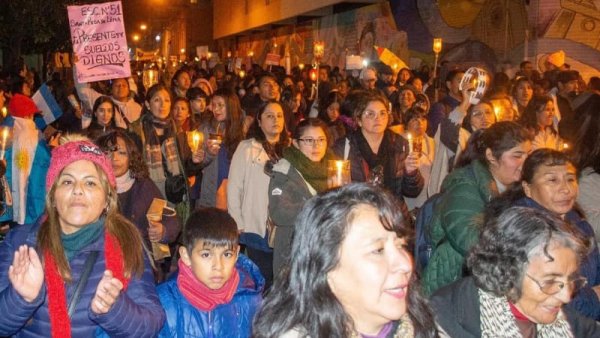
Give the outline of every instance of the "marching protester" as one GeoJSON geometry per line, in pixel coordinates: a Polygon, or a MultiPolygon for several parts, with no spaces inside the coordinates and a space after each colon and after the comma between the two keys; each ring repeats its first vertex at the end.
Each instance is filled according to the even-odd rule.
{"type": "Polygon", "coordinates": [[[167,315],[165,324],[158,337],[170,338],[175,337],[250,337],[253,317],[261,305],[264,280],[256,266],[245,256],[239,252],[238,231],[234,220],[225,211],[214,208],[199,209],[192,214],[185,227],[183,235],[183,243],[180,250],[179,272],[158,287],[158,295],[167,315]]]}
{"type": "Polygon", "coordinates": [[[377,187],[363,183],[347,185],[310,199],[302,209],[296,221],[295,235],[290,254],[291,259],[289,268],[282,270],[255,319],[253,333],[255,337],[438,337],[431,313],[420,293],[407,244],[410,228],[403,218],[398,201],[395,196],[377,187]]]}
{"type": "Polygon", "coordinates": [[[581,259],[589,253],[589,238],[585,237],[571,225],[559,218],[539,210],[522,207],[511,207],[487,223],[483,229],[480,239],[468,256],[467,264],[473,276],[464,278],[437,291],[433,296],[430,303],[437,323],[447,337],[486,337],[501,334],[505,337],[593,337],[600,335],[600,325],[592,319],[581,316],[571,308],[562,306],[570,301],[572,296],[586,284],[586,279],[577,274],[581,259]]]}
{"type": "Polygon", "coordinates": [[[265,290],[269,289],[273,282],[273,251],[268,242],[269,234],[267,228],[269,201],[269,191],[270,178],[265,171],[265,164],[269,161],[276,162],[282,158],[284,149],[290,145],[289,136],[285,127],[283,107],[279,102],[273,100],[264,105],[258,112],[248,134],[248,138],[240,143],[233,155],[227,189],[227,209],[236,222],[240,235],[240,243],[246,246],[246,252],[248,256],[259,268],[266,281],[265,290]]]}
{"type": "MultiPolygon", "coordinates": [[[[109,156],[116,179],[119,209],[120,213],[137,227],[147,247],[152,249],[152,243],[170,244],[175,242],[179,234],[181,226],[179,220],[173,213],[163,212],[159,220],[149,219],[148,215],[154,199],[165,199],[156,185],[149,177],[148,169],[130,134],[121,129],[117,129],[102,136],[94,142],[109,156]]],[[[156,280],[164,280],[163,270],[156,268],[156,280]]],[[[164,263],[159,257],[154,264],[158,265],[164,263]]]]}
{"type": "Polygon", "coordinates": [[[46,192],[44,183],[51,158],[50,150],[46,142],[42,138],[39,130],[32,119],[39,111],[32,99],[23,94],[13,93],[8,106],[8,111],[13,119],[12,134],[12,143],[8,148],[6,143],[9,129],[5,127],[1,132],[5,134],[3,138],[2,151],[6,148],[6,152],[3,154],[6,168],[4,187],[4,201],[6,205],[4,212],[0,217],[0,222],[8,221],[14,224],[30,224],[36,221],[44,212],[46,192]]]}
{"type": "Polygon", "coordinates": [[[149,337],[158,333],[165,318],[155,290],[152,271],[144,252],[142,239],[135,226],[119,214],[117,204],[116,181],[111,164],[99,147],[82,137],[65,137],[60,145],[53,150],[52,158],[44,186],[48,192],[46,200],[46,216],[30,224],[14,229],[0,245],[0,307],[11,311],[4,311],[0,321],[0,336],[30,337],[34,336],[69,337],[110,336],[149,337]]]}

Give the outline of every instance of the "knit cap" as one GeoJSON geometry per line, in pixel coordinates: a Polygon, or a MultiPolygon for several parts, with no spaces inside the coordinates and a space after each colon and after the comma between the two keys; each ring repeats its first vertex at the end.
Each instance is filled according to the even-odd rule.
{"type": "Polygon", "coordinates": [[[11,99],[8,106],[8,110],[10,114],[14,117],[23,118],[29,118],[36,114],[36,113],[40,111],[32,99],[24,95],[20,94],[15,94],[11,99]]]}
{"type": "Polygon", "coordinates": [[[46,182],[46,191],[50,191],[50,189],[62,170],[71,163],[81,160],[88,160],[98,165],[103,170],[107,177],[111,186],[116,188],[116,178],[115,178],[111,162],[108,157],[104,154],[100,148],[91,142],[81,140],[83,141],[71,141],[61,145],[53,149],[49,168],[47,173],[46,182]]]}

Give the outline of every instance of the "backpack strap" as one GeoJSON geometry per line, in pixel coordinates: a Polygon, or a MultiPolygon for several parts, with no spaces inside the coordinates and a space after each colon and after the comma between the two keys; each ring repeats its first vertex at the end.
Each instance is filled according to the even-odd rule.
{"type": "Polygon", "coordinates": [[[83,270],[80,278],[77,284],[71,300],[68,305],[68,315],[71,319],[75,309],[75,308],[81,296],[81,294],[86,285],[92,270],[93,266],[97,259],[99,252],[97,251],[92,251],[88,256],[85,261],[83,270]]]}

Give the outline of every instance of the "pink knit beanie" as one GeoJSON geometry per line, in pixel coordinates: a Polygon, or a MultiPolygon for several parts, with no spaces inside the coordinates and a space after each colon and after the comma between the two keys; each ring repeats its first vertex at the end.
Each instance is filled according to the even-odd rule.
{"type": "Polygon", "coordinates": [[[59,146],[52,150],[52,154],[49,168],[47,173],[46,182],[46,191],[50,191],[50,189],[60,173],[64,168],[70,164],[79,160],[88,160],[98,165],[103,170],[107,177],[111,186],[116,188],[116,181],[111,162],[99,147],[89,141],[72,141],[59,146]]]}

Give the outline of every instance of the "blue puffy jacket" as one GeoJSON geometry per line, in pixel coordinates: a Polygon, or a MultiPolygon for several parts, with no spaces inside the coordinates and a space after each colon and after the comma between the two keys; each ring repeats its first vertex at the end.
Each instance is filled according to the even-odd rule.
{"type": "Polygon", "coordinates": [[[184,298],[177,285],[177,274],[157,287],[158,295],[166,313],[167,319],[158,337],[166,338],[177,337],[232,338],[244,338],[250,336],[253,318],[262,302],[262,292],[265,282],[257,266],[245,256],[240,254],[236,263],[236,267],[240,276],[240,281],[231,303],[220,305],[208,312],[198,310],[184,298]]]}
{"type": "MultiPolygon", "coordinates": [[[[71,322],[72,337],[155,337],[164,323],[165,315],[156,294],[152,271],[147,261],[141,278],[132,278],[129,282],[126,292],[121,294],[109,312],[100,316],[90,311],[90,304],[105,270],[104,236],[100,236],[98,240],[84,248],[69,261],[74,283],[66,284],[67,303],[70,301],[87,257],[91,251],[100,251],[86,285],[76,306],[71,322]]],[[[26,302],[13,288],[8,278],[8,270],[12,262],[15,250],[21,245],[36,246],[36,238],[39,224],[20,226],[12,230],[0,245],[0,336],[31,337],[49,337],[51,332],[46,287],[43,287],[38,298],[31,303],[26,302]]]]}

